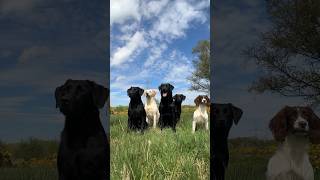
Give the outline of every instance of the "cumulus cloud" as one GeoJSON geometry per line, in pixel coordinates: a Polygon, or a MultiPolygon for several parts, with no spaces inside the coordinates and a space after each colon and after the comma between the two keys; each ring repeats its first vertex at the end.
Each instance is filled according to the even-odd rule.
{"type": "Polygon", "coordinates": [[[138,48],[146,47],[147,45],[146,41],[145,43],[143,32],[141,32],[137,31],[130,39],[128,39],[125,45],[121,47],[118,47],[113,54],[112,58],[111,59],[111,66],[116,66],[121,64],[126,61],[130,60],[130,56],[132,55],[140,49],[138,48]]]}
{"type": "Polygon", "coordinates": [[[190,28],[192,23],[203,23],[207,21],[208,14],[204,9],[209,7],[209,1],[205,0],[199,1],[193,1],[189,0],[181,1],[170,1],[166,0],[154,1],[139,1],[137,0],[128,2],[125,0],[117,1],[113,0],[110,5],[115,7],[111,7],[111,24],[115,22],[122,25],[118,27],[121,35],[115,34],[112,30],[112,38],[111,45],[115,46],[111,64],[116,65],[120,65],[130,61],[132,55],[138,55],[139,52],[134,53],[139,46],[132,42],[135,40],[132,34],[137,33],[144,32],[141,43],[142,47],[144,42],[148,42],[150,46],[150,52],[149,56],[146,60],[144,66],[148,67],[149,66],[161,57],[171,40],[185,36],[186,30],[190,28]],[[150,19],[150,26],[145,26],[143,23],[150,19]],[[116,42],[126,41],[126,45],[122,46],[116,42]],[[128,7],[130,7],[129,11],[124,10],[128,7]],[[125,22],[127,24],[120,24],[125,22]]]}
{"type": "Polygon", "coordinates": [[[194,21],[203,23],[206,21],[206,17],[205,12],[201,9],[196,9],[194,5],[185,1],[174,1],[172,5],[168,6],[160,16],[153,26],[152,30],[150,32],[151,37],[158,38],[164,38],[168,40],[169,40],[181,37],[181,36],[185,36],[185,30],[189,28],[190,24],[194,21]]]}
{"type": "Polygon", "coordinates": [[[7,14],[11,13],[15,13],[24,12],[32,10],[32,8],[36,6],[42,0],[1,0],[0,3],[0,13],[7,14]]]}
{"type": "Polygon", "coordinates": [[[19,62],[21,63],[25,63],[31,60],[38,59],[42,57],[48,58],[47,57],[49,56],[50,50],[48,47],[42,46],[35,46],[28,48],[24,49],[22,53],[18,59],[19,62]]]}
{"type": "Polygon", "coordinates": [[[110,22],[111,26],[116,23],[122,24],[123,23],[127,20],[133,19],[136,20],[140,20],[141,16],[140,12],[139,11],[139,0],[111,0],[110,3],[110,22]]]}

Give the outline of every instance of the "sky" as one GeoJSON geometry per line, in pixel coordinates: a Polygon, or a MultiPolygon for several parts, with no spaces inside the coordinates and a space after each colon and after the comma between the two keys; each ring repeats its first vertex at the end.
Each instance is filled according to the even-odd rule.
{"type": "Polygon", "coordinates": [[[286,105],[292,105],[294,106],[305,105],[302,99],[296,98],[288,98],[282,97],[277,94],[273,94],[269,93],[259,94],[248,92],[251,83],[264,73],[262,69],[256,66],[253,61],[244,56],[242,52],[247,47],[258,43],[259,35],[272,27],[267,14],[265,1],[240,0],[236,1],[228,0],[223,1],[214,1],[213,14],[213,52],[211,72],[211,82],[212,86],[213,102],[222,103],[230,103],[242,109],[244,113],[238,125],[233,127],[230,133],[230,137],[241,137],[254,136],[260,138],[271,138],[272,136],[268,126],[270,120],[280,109],[286,105]]]}
{"type": "MultiPolygon", "coordinates": [[[[56,87],[62,85],[68,78],[75,79],[87,79],[92,80],[104,86],[110,86],[107,82],[109,76],[107,72],[108,68],[108,62],[107,53],[108,47],[107,20],[108,14],[106,1],[102,0],[92,1],[60,0],[2,0],[0,3],[0,58],[1,62],[0,73],[0,140],[5,141],[17,141],[31,137],[36,137],[44,139],[58,139],[64,123],[64,118],[60,112],[55,108],[54,91],[56,87]]],[[[106,112],[101,111],[102,122],[106,127],[106,112]]]]}
{"type": "MultiPolygon", "coordinates": [[[[203,92],[189,91],[191,84],[186,78],[190,76],[194,69],[192,62],[196,57],[192,53],[192,48],[201,40],[209,40],[210,36],[210,5],[209,0],[181,0],[177,1],[163,0],[156,0],[152,1],[144,0],[111,0],[110,5],[111,46],[110,53],[110,68],[111,106],[128,105],[130,101],[126,91],[132,86],[137,86],[146,89],[156,89],[158,93],[156,99],[160,101],[160,97],[158,87],[161,83],[170,83],[175,87],[172,94],[182,94],[186,95],[186,99],[183,104],[194,105],[194,100],[197,95],[204,94],[203,92]]],[[[145,101],[145,96],[141,98],[145,101]]]]}

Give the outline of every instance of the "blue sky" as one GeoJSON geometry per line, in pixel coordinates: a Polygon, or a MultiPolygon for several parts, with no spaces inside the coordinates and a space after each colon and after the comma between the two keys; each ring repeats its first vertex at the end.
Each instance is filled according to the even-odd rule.
{"type": "MultiPolygon", "coordinates": [[[[54,93],[55,88],[64,83],[66,79],[89,79],[108,87],[107,79],[108,61],[106,57],[107,49],[107,7],[106,1],[102,0],[94,1],[58,0],[4,0],[0,2],[0,22],[1,26],[0,33],[0,58],[1,62],[0,71],[0,140],[9,141],[15,141],[30,137],[47,138],[49,139],[58,138],[63,127],[64,122],[64,118],[55,106],[54,93]]],[[[103,125],[106,124],[105,110],[101,113],[103,125]]]]}
{"type": "MultiPolygon", "coordinates": [[[[110,18],[111,28],[111,69],[110,74],[111,100],[111,106],[128,105],[129,101],[126,91],[132,86],[138,86],[144,89],[157,89],[161,83],[168,82],[175,86],[173,93],[180,93],[188,96],[183,104],[189,104],[193,105],[194,98],[199,94],[204,94],[201,92],[189,91],[190,83],[186,78],[192,73],[193,69],[192,60],[196,58],[192,53],[192,48],[196,45],[199,40],[206,40],[210,38],[210,5],[209,0],[187,0],[173,1],[165,0],[153,1],[131,0],[111,0],[110,18]]],[[[160,101],[159,92],[156,97],[160,101]]]]}

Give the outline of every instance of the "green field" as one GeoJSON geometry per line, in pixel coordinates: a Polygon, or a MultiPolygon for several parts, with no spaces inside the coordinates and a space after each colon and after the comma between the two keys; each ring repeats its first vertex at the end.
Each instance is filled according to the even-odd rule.
{"type": "MultiPolygon", "coordinates": [[[[191,133],[191,124],[194,107],[183,107],[182,119],[177,126],[177,132],[173,133],[171,129],[167,129],[162,132],[158,129],[150,129],[143,134],[132,132],[126,133],[127,123],[126,107],[116,108],[112,108],[111,123],[111,175],[112,179],[203,179],[209,179],[209,133],[202,129],[194,134],[191,133]]],[[[235,139],[231,139],[229,143],[230,153],[230,160],[226,175],[226,180],[264,180],[268,160],[276,150],[277,144],[271,140],[261,140],[254,138],[239,138],[235,139]]],[[[320,180],[320,146],[312,146],[310,153],[311,161],[315,170],[315,180],[320,180]]]]}
{"type": "MultiPolygon", "coordinates": [[[[113,180],[129,178],[138,180],[143,179],[209,179],[209,132],[202,128],[194,134],[191,133],[191,120],[194,107],[183,107],[182,119],[177,126],[177,132],[173,133],[171,129],[166,129],[162,132],[158,129],[149,129],[143,134],[132,132],[127,133],[126,130],[127,125],[126,108],[122,108],[118,109],[113,109],[113,113],[111,117],[111,179],[113,180]]],[[[54,140],[50,140],[29,139],[16,143],[0,143],[0,180],[57,180],[56,161],[56,153],[58,146],[58,141],[54,140]],[[13,164],[9,165],[4,165],[1,161],[2,154],[7,154],[13,164]]],[[[228,180],[265,180],[265,175],[266,167],[268,160],[276,150],[276,142],[268,140],[260,140],[253,138],[240,138],[236,139],[231,139],[229,144],[230,154],[230,162],[226,175],[228,180]]],[[[314,169],[316,169],[315,180],[320,180],[320,146],[313,145],[309,153],[314,169]]]]}
{"type": "Polygon", "coordinates": [[[127,133],[127,115],[123,114],[116,115],[112,115],[110,123],[111,141],[111,179],[121,179],[125,178],[136,179],[208,179],[209,173],[209,159],[210,155],[209,148],[209,132],[202,129],[193,134],[191,132],[191,126],[192,112],[190,111],[182,114],[182,119],[178,125],[176,133],[175,133],[170,129],[166,129],[161,132],[160,129],[154,129],[150,128],[143,134],[132,132],[127,133]]]}

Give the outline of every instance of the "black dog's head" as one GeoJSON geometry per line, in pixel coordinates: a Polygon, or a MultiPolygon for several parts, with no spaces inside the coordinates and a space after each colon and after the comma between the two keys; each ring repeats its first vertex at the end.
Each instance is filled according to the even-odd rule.
{"type": "Polygon", "coordinates": [[[184,102],[185,98],[187,97],[182,94],[177,94],[173,96],[173,101],[174,99],[175,103],[181,104],[183,100],[184,102]]]}
{"type": "Polygon", "coordinates": [[[165,84],[162,84],[158,87],[161,94],[161,97],[165,97],[164,98],[168,97],[172,97],[172,90],[174,89],[174,85],[173,87],[172,85],[168,83],[163,83],[165,84]]]}
{"type": "Polygon", "coordinates": [[[143,94],[144,93],[144,89],[143,89],[139,87],[130,87],[127,91],[127,95],[131,98],[140,98],[143,94]]]}
{"type": "Polygon", "coordinates": [[[101,108],[103,107],[109,95],[109,90],[100,85],[99,85],[92,81],[86,80],[73,80],[69,79],[61,86],[57,87],[55,91],[56,107],[59,108],[62,113],[66,115],[77,114],[89,110],[101,108]]]}
{"type": "Polygon", "coordinates": [[[211,112],[210,114],[212,118],[213,126],[214,128],[215,126],[216,130],[220,130],[224,131],[228,134],[229,131],[233,123],[238,124],[243,113],[243,112],[240,108],[236,107],[230,103],[226,104],[221,104],[213,103],[211,106],[211,112]]]}

